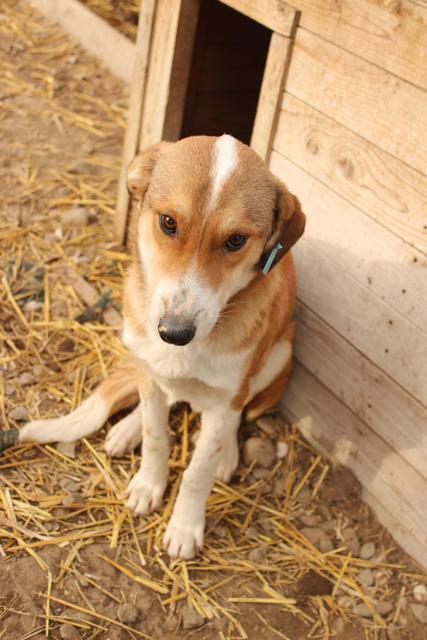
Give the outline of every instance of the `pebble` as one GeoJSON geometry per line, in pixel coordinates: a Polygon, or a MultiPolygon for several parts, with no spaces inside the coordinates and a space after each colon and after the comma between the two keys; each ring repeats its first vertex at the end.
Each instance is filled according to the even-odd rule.
{"type": "Polygon", "coordinates": [[[321,528],[317,527],[304,527],[301,531],[302,534],[314,545],[318,545],[320,542],[321,538],[325,535],[323,530],[321,528]]]}
{"type": "Polygon", "coordinates": [[[266,479],[268,478],[270,474],[270,470],[262,467],[256,467],[252,472],[252,474],[255,480],[261,480],[266,479]]]}
{"type": "Polygon", "coordinates": [[[84,207],[74,206],[62,212],[61,217],[61,221],[62,225],[66,226],[79,227],[85,226],[89,223],[89,218],[88,213],[84,207]]]}
{"type": "Polygon", "coordinates": [[[23,421],[27,421],[29,420],[29,416],[28,411],[25,407],[21,406],[17,406],[8,413],[8,418],[11,420],[17,421],[18,422],[23,421]]]}
{"type": "Polygon", "coordinates": [[[80,487],[80,483],[76,482],[77,481],[66,479],[66,478],[61,480],[60,484],[61,488],[72,493],[77,493],[80,487]]]}
{"type": "Polygon", "coordinates": [[[117,616],[120,622],[124,624],[131,624],[135,623],[138,619],[139,615],[139,611],[135,605],[129,602],[127,603],[120,604],[117,610],[117,616]]]}
{"type": "Polygon", "coordinates": [[[426,606],[422,604],[412,604],[411,603],[410,608],[412,612],[418,621],[424,624],[427,624],[427,606],[426,606]]]}
{"type": "Polygon", "coordinates": [[[34,383],[35,379],[32,373],[28,372],[23,372],[25,373],[20,374],[17,379],[17,383],[21,386],[28,386],[34,383]]]}
{"type": "Polygon", "coordinates": [[[4,394],[7,396],[9,396],[15,393],[15,388],[12,384],[8,383],[7,382],[4,386],[4,394]]]}
{"type": "Polygon", "coordinates": [[[184,630],[189,630],[197,628],[203,625],[205,621],[205,618],[189,605],[186,605],[182,610],[182,624],[184,630]]]}
{"type": "Polygon", "coordinates": [[[300,520],[305,526],[310,527],[316,527],[318,524],[318,518],[316,515],[312,514],[304,514],[299,517],[300,520]]]}
{"type": "Polygon", "coordinates": [[[393,604],[387,601],[381,601],[375,604],[375,606],[377,611],[381,616],[385,616],[389,614],[393,609],[394,608],[393,604]]]}
{"type": "Polygon", "coordinates": [[[66,496],[65,497],[62,502],[62,505],[67,507],[72,505],[73,504],[81,501],[81,497],[80,494],[74,493],[66,496]]]}
{"type": "Polygon", "coordinates": [[[306,506],[310,504],[312,499],[311,493],[309,489],[305,486],[298,494],[296,499],[301,505],[306,506]]]}
{"type": "Polygon", "coordinates": [[[251,437],[244,443],[243,454],[243,460],[246,466],[250,466],[254,462],[260,466],[267,468],[271,467],[275,463],[276,455],[275,448],[272,442],[269,440],[258,437],[251,437]]]}
{"type": "Polygon", "coordinates": [[[43,373],[44,371],[44,367],[41,365],[35,365],[33,368],[33,373],[36,378],[40,377],[43,373]]]}
{"type": "Polygon", "coordinates": [[[353,603],[354,602],[354,598],[347,594],[346,595],[342,595],[337,598],[337,599],[339,603],[342,607],[346,608],[350,607],[353,603]]]}
{"type": "Polygon", "coordinates": [[[360,573],[358,577],[359,581],[365,585],[369,587],[371,587],[374,583],[374,577],[373,572],[369,569],[367,568],[360,573]]]}
{"type": "Polygon", "coordinates": [[[357,536],[356,532],[354,528],[347,528],[342,531],[345,544],[345,546],[349,552],[351,552],[353,556],[358,556],[360,551],[360,543],[357,536]]]}
{"type": "Polygon", "coordinates": [[[248,558],[251,562],[259,564],[264,562],[266,558],[266,554],[267,552],[265,546],[261,546],[259,547],[254,549],[249,552],[248,557],[248,558]]]}
{"type": "Polygon", "coordinates": [[[62,640],[81,640],[82,636],[76,627],[69,623],[63,623],[60,628],[60,635],[62,640]]]}
{"type": "Polygon", "coordinates": [[[336,520],[332,519],[331,519],[324,522],[319,524],[319,525],[324,531],[328,533],[332,533],[335,530],[336,526],[336,520]]]}
{"type": "Polygon", "coordinates": [[[283,441],[278,441],[276,447],[276,455],[278,459],[282,459],[286,457],[287,453],[288,453],[289,447],[287,443],[283,441]]]}
{"type": "Polygon", "coordinates": [[[363,544],[361,548],[360,549],[360,558],[364,560],[368,560],[372,558],[375,554],[376,550],[376,545],[372,542],[368,542],[364,544],[363,544]]]}
{"type": "Polygon", "coordinates": [[[422,584],[416,584],[413,589],[413,591],[414,597],[417,602],[426,603],[427,603],[427,589],[426,585],[422,584]]]}
{"type": "Polygon", "coordinates": [[[387,629],[387,636],[388,640],[401,640],[401,632],[399,628],[394,624],[392,623],[387,629]]]}
{"type": "Polygon", "coordinates": [[[71,458],[75,458],[76,456],[76,442],[62,442],[64,443],[59,443],[56,445],[56,449],[61,453],[66,456],[71,458]]]}
{"type": "MultiPolygon", "coordinates": [[[[385,601],[379,602],[373,602],[373,607],[379,615],[384,616],[388,615],[393,609],[393,605],[389,602],[385,601]]],[[[366,604],[362,603],[354,606],[352,610],[355,614],[365,618],[373,618],[373,612],[368,608],[366,604]]]]}
{"type": "Polygon", "coordinates": [[[324,532],[321,538],[320,537],[319,546],[319,550],[323,553],[327,553],[331,552],[334,548],[332,541],[329,536],[325,533],[324,532]]]}
{"type": "Polygon", "coordinates": [[[26,302],[23,308],[24,308],[24,312],[28,312],[29,313],[36,311],[37,311],[43,308],[43,303],[40,302],[35,300],[31,300],[27,302],[26,302]]]}
{"type": "Polygon", "coordinates": [[[335,633],[336,634],[340,634],[344,632],[345,628],[345,624],[342,618],[337,618],[333,621],[332,626],[332,628],[335,633]]]}
{"type": "Polygon", "coordinates": [[[266,416],[259,418],[256,422],[257,426],[265,433],[270,436],[274,436],[276,431],[276,421],[270,416],[266,416]]]}

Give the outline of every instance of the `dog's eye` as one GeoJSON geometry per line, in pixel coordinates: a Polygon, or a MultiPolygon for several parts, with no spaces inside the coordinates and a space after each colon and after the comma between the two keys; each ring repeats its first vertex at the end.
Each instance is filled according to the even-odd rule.
{"type": "Polygon", "coordinates": [[[224,246],[227,251],[237,251],[243,247],[247,240],[247,236],[242,235],[238,234],[233,234],[226,241],[224,246]]]}
{"type": "Polygon", "coordinates": [[[175,220],[171,217],[167,215],[163,214],[161,214],[159,218],[159,222],[160,226],[164,233],[171,236],[175,236],[176,234],[176,224],[175,220]]]}

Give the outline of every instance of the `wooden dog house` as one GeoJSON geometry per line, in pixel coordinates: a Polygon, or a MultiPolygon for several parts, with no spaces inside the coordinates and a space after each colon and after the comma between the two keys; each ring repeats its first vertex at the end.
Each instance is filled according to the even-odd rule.
{"type": "MultiPolygon", "coordinates": [[[[299,419],[304,436],[334,459],[350,467],[362,483],[366,499],[396,539],[414,557],[427,568],[427,175],[427,7],[420,2],[405,0],[291,0],[291,4],[277,0],[143,0],[125,146],[124,168],[136,153],[152,143],[198,133],[215,134],[229,133],[251,144],[275,172],[301,200],[308,219],[306,233],[295,249],[299,280],[297,366],[283,406],[299,419]]],[[[129,202],[122,173],[117,220],[118,235],[123,238],[129,202]]]]}

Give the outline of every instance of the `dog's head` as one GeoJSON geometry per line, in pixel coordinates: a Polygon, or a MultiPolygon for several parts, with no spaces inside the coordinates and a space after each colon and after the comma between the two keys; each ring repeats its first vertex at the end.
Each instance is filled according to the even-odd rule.
{"type": "Polygon", "coordinates": [[[218,138],[201,136],[187,138],[175,143],[164,142],[154,145],[133,160],[128,169],[128,190],[139,206],[133,235],[136,253],[143,273],[148,299],[148,321],[164,341],[178,345],[203,338],[211,331],[228,301],[262,271],[267,272],[290,248],[303,233],[305,220],[298,201],[270,171],[255,152],[229,135],[224,135],[218,138]]]}

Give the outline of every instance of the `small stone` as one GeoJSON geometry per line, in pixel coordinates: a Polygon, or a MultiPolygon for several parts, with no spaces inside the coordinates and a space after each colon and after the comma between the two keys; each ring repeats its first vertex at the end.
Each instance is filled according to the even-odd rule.
{"type": "Polygon", "coordinates": [[[324,532],[321,538],[320,537],[319,546],[319,550],[323,553],[330,553],[334,548],[332,541],[329,536],[325,533],[324,532]]]}
{"type": "Polygon", "coordinates": [[[359,574],[358,578],[360,582],[369,587],[371,587],[374,583],[374,577],[373,572],[369,569],[365,569],[359,574]]]}
{"type": "Polygon", "coordinates": [[[246,466],[249,466],[254,463],[265,468],[269,468],[274,464],[276,457],[275,447],[272,442],[269,440],[258,437],[251,437],[244,443],[243,454],[243,459],[246,466]]]}
{"type": "Polygon", "coordinates": [[[276,423],[275,419],[270,416],[263,416],[256,421],[257,426],[268,436],[274,436],[276,432],[276,423]]]}
{"type": "Polygon", "coordinates": [[[21,386],[28,386],[34,383],[34,377],[32,373],[28,372],[25,372],[20,375],[19,375],[17,379],[17,383],[21,386]]]}
{"type": "Polygon", "coordinates": [[[43,303],[33,300],[29,300],[31,301],[26,302],[23,308],[24,308],[24,312],[30,313],[33,312],[38,311],[43,308],[43,303]]]}
{"type": "Polygon", "coordinates": [[[298,494],[296,499],[300,504],[304,506],[308,506],[311,502],[312,498],[310,490],[306,487],[304,487],[298,494]]]}
{"type": "Polygon", "coordinates": [[[427,624],[427,607],[423,604],[412,604],[411,603],[410,608],[417,620],[423,624],[427,624]]]}
{"type": "Polygon", "coordinates": [[[362,603],[355,605],[352,610],[354,614],[355,614],[364,618],[372,618],[374,614],[373,613],[367,606],[366,604],[362,603]]]}
{"type": "Polygon", "coordinates": [[[318,518],[316,515],[312,514],[304,514],[299,517],[300,520],[305,526],[310,527],[316,527],[318,524],[318,518]]]}
{"type": "Polygon", "coordinates": [[[68,507],[75,503],[80,502],[81,498],[80,494],[73,493],[75,494],[72,494],[66,495],[62,502],[63,506],[68,507]]]}
{"type": "Polygon", "coordinates": [[[375,607],[378,613],[382,616],[387,616],[393,609],[394,608],[393,604],[387,601],[381,601],[377,603],[376,603],[375,607]]]}
{"type": "Polygon", "coordinates": [[[76,442],[62,442],[64,443],[59,443],[56,445],[56,449],[61,453],[66,456],[71,458],[75,458],[76,456],[76,442]]]}
{"type": "Polygon", "coordinates": [[[426,603],[427,603],[427,589],[426,585],[422,584],[416,584],[413,589],[413,593],[414,597],[417,602],[426,603]]]}
{"type": "Polygon", "coordinates": [[[324,522],[319,524],[319,526],[327,533],[333,533],[336,527],[336,520],[332,519],[331,519],[324,522]]]}
{"type": "Polygon", "coordinates": [[[227,537],[228,532],[228,528],[223,525],[219,524],[214,527],[213,532],[212,532],[214,536],[220,539],[223,539],[227,537]]]}
{"type": "Polygon", "coordinates": [[[288,453],[289,447],[287,443],[283,441],[279,441],[276,446],[276,455],[278,459],[282,459],[286,457],[287,453],[288,453]]]}
{"type": "Polygon", "coordinates": [[[83,207],[75,206],[62,212],[61,217],[61,222],[63,226],[80,227],[88,225],[89,219],[88,212],[83,207]]]}
{"type": "Polygon", "coordinates": [[[61,480],[60,484],[61,488],[62,488],[71,493],[75,493],[79,491],[80,485],[79,483],[73,480],[71,480],[65,478],[65,479],[61,480]]]}
{"type": "Polygon", "coordinates": [[[346,595],[342,595],[337,598],[338,602],[341,606],[345,608],[349,608],[353,603],[354,602],[354,598],[347,594],[346,595]]]}
{"type": "Polygon", "coordinates": [[[40,377],[43,373],[44,371],[44,367],[41,365],[35,365],[33,368],[33,373],[36,378],[40,377]]]}
{"type": "Polygon", "coordinates": [[[363,544],[361,548],[360,549],[360,558],[364,560],[368,560],[372,558],[375,554],[376,550],[376,545],[372,542],[368,542],[364,544],[363,544]]]}
{"type": "Polygon", "coordinates": [[[399,628],[394,624],[392,622],[387,629],[387,636],[388,640],[401,640],[401,632],[399,628]]]}
{"type": "Polygon", "coordinates": [[[252,562],[258,564],[260,564],[264,562],[266,558],[266,550],[265,546],[261,546],[250,551],[248,555],[248,559],[252,562]]]}
{"type": "Polygon", "coordinates": [[[197,628],[203,625],[205,621],[205,618],[189,605],[185,605],[182,610],[182,625],[184,630],[189,630],[197,628]]]}
{"type": "Polygon", "coordinates": [[[76,627],[69,623],[63,623],[60,628],[60,635],[62,640],[81,640],[82,636],[76,627]]]}
{"type": "Polygon", "coordinates": [[[6,383],[4,386],[4,394],[7,396],[13,395],[15,392],[15,388],[12,384],[6,383]]]}
{"type": "Polygon", "coordinates": [[[24,422],[29,420],[29,417],[28,412],[26,408],[22,406],[17,406],[8,413],[8,418],[17,422],[24,422]]]}
{"type": "Polygon", "coordinates": [[[120,622],[124,624],[131,624],[135,623],[138,619],[139,615],[139,611],[135,605],[129,602],[119,605],[117,612],[117,616],[120,622]]]}
{"type": "Polygon", "coordinates": [[[340,634],[344,632],[345,628],[345,624],[342,618],[337,618],[333,621],[332,625],[332,629],[336,634],[340,634]]]}
{"type": "Polygon", "coordinates": [[[354,556],[358,556],[360,549],[360,543],[357,536],[356,532],[354,528],[347,528],[342,531],[345,544],[344,545],[349,552],[354,556]]]}
{"type": "Polygon", "coordinates": [[[321,538],[325,535],[323,530],[318,527],[304,527],[301,531],[301,532],[313,545],[317,546],[320,542],[321,538]]]}
{"type": "Polygon", "coordinates": [[[268,478],[270,474],[270,470],[262,467],[256,467],[252,472],[253,477],[257,480],[264,480],[268,478]]]}
{"type": "Polygon", "coordinates": [[[401,596],[398,601],[399,610],[402,611],[406,610],[408,605],[408,600],[407,596],[401,596]]]}

